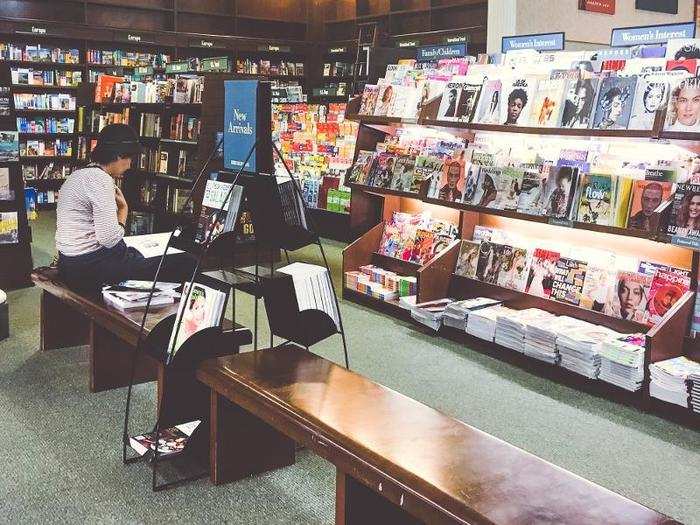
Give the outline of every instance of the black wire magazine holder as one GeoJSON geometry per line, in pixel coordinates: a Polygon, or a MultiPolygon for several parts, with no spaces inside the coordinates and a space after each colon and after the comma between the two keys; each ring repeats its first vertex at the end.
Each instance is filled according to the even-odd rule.
{"type": "MultiPolygon", "coordinates": [[[[203,280],[236,290],[231,284],[214,278],[200,271],[206,256],[221,256],[235,249],[235,232],[226,232],[212,239],[213,229],[209,231],[204,243],[194,242],[195,225],[176,227],[169,238],[157,269],[144,312],[133,358],[131,376],[127,394],[122,440],[124,465],[147,459],[152,467],[152,491],[158,491],[206,476],[208,472],[209,436],[209,391],[195,379],[195,373],[200,361],[230,354],[236,343],[220,326],[199,331],[185,341],[174,356],[169,359],[167,349],[173,329],[180,330],[175,325],[177,313],[169,316],[159,322],[144,339],[144,329],[154,291],[169,247],[175,246],[197,256],[197,261],[189,287],[203,280]],[[131,398],[138,354],[142,349],[163,364],[157,418],[154,430],[156,449],[142,456],[128,457],[130,443],[129,422],[131,398]],[[162,461],[158,441],[162,429],[199,419],[200,424],[187,441],[184,451],[170,458],[200,464],[199,468],[173,481],[159,483],[158,468],[162,461]]],[[[240,180],[246,194],[250,197],[255,233],[256,264],[254,273],[249,274],[255,299],[254,347],[257,351],[258,319],[258,297],[264,298],[270,326],[270,347],[274,347],[274,335],[308,348],[334,334],[341,334],[346,368],[349,368],[347,345],[337,296],[324,250],[303,197],[298,181],[283,162],[292,185],[294,203],[299,206],[299,224],[291,225],[285,220],[276,176],[246,173],[242,178],[243,170],[258,145],[259,139],[251,148],[241,168],[233,176],[231,187],[222,207],[214,213],[220,214],[240,180]],[[311,244],[318,244],[327,273],[339,322],[337,326],[327,313],[319,310],[306,310],[300,313],[291,276],[274,274],[274,250],[284,250],[289,264],[288,250],[295,250],[311,244]],[[260,275],[259,255],[262,250],[270,255],[269,276],[260,275]]],[[[193,187],[197,185],[219,146],[218,142],[196,178],[193,187]]],[[[184,205],[188,206],[193,190],[184,205]]],[[[273,143],[272,148],[283,158],[273,143]]]]}

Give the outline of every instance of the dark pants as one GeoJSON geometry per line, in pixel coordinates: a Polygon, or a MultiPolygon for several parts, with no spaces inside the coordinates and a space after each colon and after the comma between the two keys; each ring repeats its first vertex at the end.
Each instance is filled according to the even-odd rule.
{"type": "MultiPolygon", "coordinates": [[[[71,257],[60,254],[58,265],[59,273],[69,287],[79,290],[92,291],[98,291],[104,284],[116,284],[127,279],[144,280],[153,280],[161,257],[155,257],[147,259],[134,249],[126,246],[123,240],[116,245],[111,248],[102,248],[92,253],[71,257]]],[[[183,282],[191,279],[195,267],[196,261],[187,253],[167,255],[158,277],[158,281],[183,282]]]]}

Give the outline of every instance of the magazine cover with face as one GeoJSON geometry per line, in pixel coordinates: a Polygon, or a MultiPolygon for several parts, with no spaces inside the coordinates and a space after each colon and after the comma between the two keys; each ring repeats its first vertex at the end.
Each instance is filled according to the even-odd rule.
{"type": "Polygon", "coordinates": [[[501,117],[500,122],[505,125],[514,125],[529,126],[529,119],[530,109],[537,83],[536,79],[528,77],[520,77],[514,79],[508,84],[504,86],[504,98],[501,104],[501,117]]]}
{"type": "Polygon", "coordinates": [[[468,84],[464,83],[462,87],[457,108],[456,117],[459,122],[471,122],[476,108],[481,88],[481,85],[473,84],[468,84]]]}
{"type": "Polygon", "coordinates": [[[539,81],[532,106],[532,110],[530,114],[530,122],[532,126],[543,127],[556,127],[560,125],[562,113],[562,107],[565,102],[564,93],[566,85],[566,81],[562,79],[548,79],[539,81]]]}
{"type": "Polygon", "coordinates": [[[498,209],[515,210],[517,207],[523,183],[524,169],[513,167],[504,167],[501,171],[497,186],[498,195],[493,207],[498,209]]]}
{"type": "Polygon", "coordinates": [[[556,264],[560,256],[557,252],[540,248],[536,248],[533,253],[526,288],[526,292],[539,297],[549,298],[552,291],[552,287],[556,270],[556,264]]]}
{"type": "Polygon", "coordinates": [[[457,119],[457,113],[462,87],[462,83],[448,83],[443,94],[438,111],[438,120],[452,121],[457,119]]]}
{"type": "Polygon", "coordinates": [[[635,180],[633,186],[632,193],[632,197],[627,224],[627,228],[638,230],[649,231],[655,226],[652,222],[652,216],[655,210],[664,202],[670,199],[672,188],[672,183],[664,181],[635,180]]]}
{"type": "MultiPolygon", "coordinates": [[[[647,306],[652,280],[651,276],[636,272],[628,271],[619,271],[615,280],[611,283],[606,301],[602,308],[604,314],[623,319],[642,323],[646,322],[648,317],[647,306]]],[[[596,304],[593,309],[600,310],[600,305],[596,304]]]]}
{"type": "Polygon", "coordinates": [[[357,159],[350,171],[350,175],[348,179],[349,183],[367,184],[369,174],[372,167],[372,163],[374,158],[374,152],[372,151],[361,150],[358,153],[357,159]]]}
{"type": "Polygon", "coordinates": [[[397,158],[394,168],[391,181],[390,188],[399,191],[411,192],[413,186],[414,180],[415,157],[403,155],[397,158]]]}
{"type": "Polygon", "coordinates": [[[687,183],[677,183],[676,190],[673,199],[673,207],[671,213],[667,230],[668,234],[675,236],[696,238],[700,237],[700,185],[687,183]]]}
{"type": "Polygon", "coordinates": [[[378,94],[374,112],[374,116],[387,116],[393,105],[396,94],[394,87],[391,84],[379,86],[378,94]]]}
{"type": "Polygon", "coordinates": [[[527,251],[524,248],[512,247],[512,249],[503,251],[501,255],[502,262],[497,283],[500,286],[519,291],[524,291],[526,287],[529,274],[529,266],[530,262],[527,251]]]}
{"type": "Polygon", "coordinates": [[[497,205],[498,190],[500,183],[501,168],[490,166],[481,166],[478,172],[478,179],[470,204],[477,206],[489,207],[493,208],[497,205]]]}
{"type": "Polygon", "coordinates": [[[662,74],[658,75],[646,75],[638,78],[638,83],[633,103],[628,129],[639,130],[652,130],[657,112],[665,106],[667,102],[669,90],[669,85],[666,75],[662,74]]]}
{"type": "Polygon", "coordinates": [[[616,178],[608,174],[586,174],[583,179],[578,209],[578,216],[577,221],[602,225],[610,225],[612,220],[613,200],[615,189],[614,183],[616,178]]]}
{"type": "Polygon", "coordinates": [[[499,244],[484,241],[480,243],[479,252],[479,256],[477,266],[476,278],[481,281],[492,284],[496,284],[500,270],[500,266],[502,261],[500,255],[503,250],[504,246],[499,244]]]}
{"type": "Polygon", "coordinates": [[[186,340],[196,333],[207,328],[218,326],[221,322],[226,299],[226,294],[214,288],[196,282],[192,284],[190,293],[190,283],[186,283],[183,290],[174,327],[171,336],[169,346],[170,360],[186,340]],[[176,328],[179,323],[179,329],[176,336],[176,328]]]}
{"type": "Polygon", "coordinates": [[[363,92],[360,107],[359,114],[364,115],[373,115],[376,105],[379,92],[379,86],[375,85],[366,85],[363,90],[363,92]]]}
{"type": "Polygon", "coordinates": [[[501,102],[502,82],[499,78],[492,80],[486,80],[482,88],[477,107],[473,121],[477,123],[488,124],[500,124],[500,118],[501,112],[500,108],[501,102]]]}
{"type": "Polygon", "coordinates": [[[465,277],[471,278],[475,278],[477,270],[477,265],[479,257],[479,250],[480,242],[466,240],[462,240],[455,270],[455,274],[465,277]]]}
{"type": "Polygon", "coordinates": [[[613,76],[605,78],[601,81],[598,94],[594,119],[593,124],[593,129],[626,129],[629,122],[637,81],[637,75],[626,77],[619,77],[613,76]]]}
{"type": "Polygon", "coordinates": [[[542,208],[541,201],[547,177],[543,171],[532,169],[526,169],[523,174],[522,186],[517,205],[517,211],[524,214],[539,215],[542,213],[542,208]]]}
{"type": "Polygon", "coordinates": [[[689,275],[683,275],[673,271],[667,271],[659,269],[653,276],[650,291],[650,297],[648,303],[648,322],[651,324],[657,324],[672,307],[690,288],[691,281],[689,275]]]}
{"type": "Polygon", "coordinates": [[[695,76],[688,78],[682,79],[677,79],[674,83],[669,96],[669,100],[664,129],[668,131],[691,132],[698,132],[700,129],[700,77],[695,76]]]}
{"type": "Polygon", "coordinates": [[[383,188],[389,188],[397,156],[387,153],[379,153],[375,158],[368,185],[383,188]]]}
{"type": "Polygon", "coordinates": [[[591,78],[582,78],[568,81],[565,94],[564,106],[562,112],[561,127],[581,129],[590,127],[591,117],[594,107],[596,91],[599,83],[599,79],[595,77],[591,78]]]}
{"type": "Polygon", "coordinates": [[[459,159],[447,159],[444,163],[441,181],[438,193],[438,199],[453,202],[462,202],[464,189],[464,163],[459,159]]]}
{"type": "Polygon", "coordinates": [[[700,59],[700,39],[691,39],[683,38],[681,39],[669,39],[666,44],[666,51],[665,58],[672,60],[700,59]]]}
{"type": "Polygon", "coordinates": [[[554,166],[550,168],[544,190],[542,202],[542,214],[552,217],[561,218],[568,218],[572,207],[573,198],[578,181],[578,168],[566,166],[554,166]]]}

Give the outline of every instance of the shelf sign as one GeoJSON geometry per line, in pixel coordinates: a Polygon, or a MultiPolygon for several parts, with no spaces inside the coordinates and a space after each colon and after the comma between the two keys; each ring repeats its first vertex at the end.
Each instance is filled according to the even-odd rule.
{"type": "Polygon", "coordinates": [[[276,45],[269,44],[271,45],[264,45],[258,46],[258,51],[284,52],[288,52],[292,51],[290,46],[276,45]]]}
{"type": "Polygon", "coordinates": [[[213,48],[214,46],[214,41],[202,39],[194,39],[190,40],[190,47],[209,48],[213,48]]]}
{"type": "Polygon", "coordinates": [[[179,62],[173,62],[166,65],[166,73],[180,73],[190,71],[190,65],[189,61],[183,61],[179,62]]]}
{"type": "Polygon", "coordinates": [[[556,226],[567,227],[572,228],[573,226],[573,221],[565,218],[550,217],[548,221],[548,224],[556,226]]]}
{"type": "Polygon", "coordinates": [[[613,15],[615,14],[616,0],[579,0],[579,10],[601,13],[613,15]]]}
{"type": "Polygon", "coordinates": [[[337,93],[337,89],[335,88],[317,88],[313,89],[313,95],[316,96],[328,96],[333,97],[338,96],[337,93]]]}
{"type": "Polygon", "coordinates": [[[336,54],[343,53],[347,52],[347,47],[333,47],[335,48],[330,48],[329,51],[330,54],[336,54]]]}
{"type": "Polygon", "coordinates": [[[446,45],[447,44],[468,43],[470,40],[469,35],[463,34],[465,35],[453,35],[445,37],[443,41],[446,45]]]}
{"type": "Polygon", "coordinates": [[[120,41],[124,42],[141,43],[155,43],[153,39],[145,35],[131,32],[126,32],[121,31],[115,32],[114,39],[120,41]]]}
{"type": "Polygon", "coordinates": [[[224,82],[225,94],[224,121],[225,126],[224,135],[224,169],[239,171],[242,167],[245,172],[256,172],[256,153],[252,154],[244,167],[244,163],[251,149],[255,145],[257,137],[256,129],[257,109],[257,99],[259,80],[230,80],[224,82]]]}
{"type": "Polygon", "coordinates": [[[153,75],[154,73],[154,68],[151,66],[140,66],[135,68],[135,74],[140,75],[153,75]]]}
{"type": "Polygon", "coordinates": [[[60,36],[60,32],[54,28],[51,28],[46,26],[34,24],[23,24],[20,28],[15,29],[15,33],[22,34],[30,34],[40,36],[56,35],[60,36]]]}
{"type": "Polygon", "coordinates": [[[201,60],[201,71],[208,72],[227,72],[230,70],[229,65],[229,61],[228,57],[217,57],[213,58],[206,58],[201,60]]]}
{"type": "Polygon", "coordinates": [[[539,51],[555,51],[564,49],[565,32],[556,32],[558,33],[537,34],[518,36],[512,36],[502,37],[502,53],[510,51],[532,49],[539,51]]]}
{"type": "Polygon", "coordinates": [[[681,236],[671,236],[671,242],[672,244],[693,249],[694,250],[700,250],[700,238],[692,238],[681,236]]]}
{"type": "Polygon", "coordinates": [[[450,58],[458,58],[467,56],[467,47],[466,43],[461,43],[457,44],[454,44],[438,46],[424,46],[417,49],[417,61],[431,61],[450,58]]]}
{"type": "Polygon", "coordinates": [[[33,25],[32,24],[31,29],[32,34],[42,35],[46,35],[47,31],[46,27],[41,27],[33,25]]]}
{"type": "Polygon", "coordinates": [[[688,39],[695,38],[696,26],[695,22],[687,22],[685,23],[619,28],[613,29],[611,35],[611,41],[610,45],[613,47],[623,46],[633,46],[641,44],[665,44],[670,39],[686,38],[688,39]]]}
{"type": "Polygon", "coordinates": [[[403,41],[399,41],[397,45],[399,48],[403,48],[418,47],[421,43],[417,40],[407,40],[403,41]]]}

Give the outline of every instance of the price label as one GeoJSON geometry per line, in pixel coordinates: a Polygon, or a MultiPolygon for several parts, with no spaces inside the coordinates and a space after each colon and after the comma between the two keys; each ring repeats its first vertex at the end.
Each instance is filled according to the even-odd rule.
{"type": "Polygon", "coordinates": [[[573,221],[565,218],[550,217],[548,223],[548,224],[556,226],[567,227],[572,228],[573,226],[573,221]]]}

